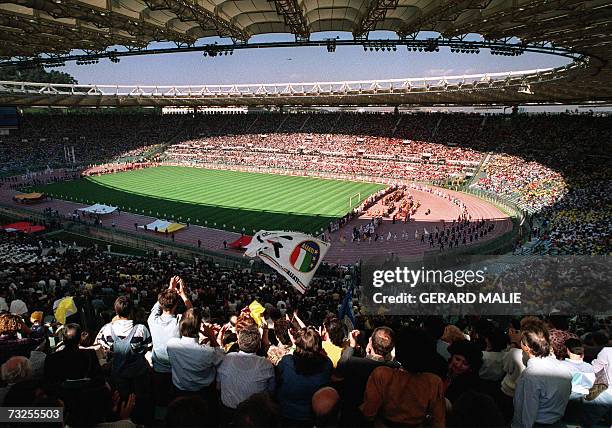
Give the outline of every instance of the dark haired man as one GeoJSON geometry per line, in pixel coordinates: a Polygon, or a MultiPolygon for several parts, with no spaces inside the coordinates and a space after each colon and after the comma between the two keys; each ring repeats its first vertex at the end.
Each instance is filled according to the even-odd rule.
{"type": "Polygon", "coordinates": [[[115,387],[121,394],[122,398],[126,400],[130,393],[136,393],[136,406],[134,410],[134,421],[141,424],[150,424],[152,420],[151,388],[149,372],[150,367],[145,357],[146,352],[151,348],[151,336],[147,327],[142,324],[134,324],[132,318],[133,304],[128,296],[122,295],[115,300],[114,307],[116,315],[111,322],[102,327],[96,338],[96,343],[100,344],[103,349],[112,355],[111,374],[111,380],[115,387]]]}
{"type": "Polygon", "coordinates": [[[123,295],[118,297],[115,301],[114,308],[116,315],[111,322],[103,326],[96,338],[95,342],[101,345],[103,349],[110,351],[115,340],[114,335],[120,339],[125,339],[133,330],[133,336],[130,342],[133,351],[137,354],[144,355],[151,346],[151,337],[149,331],[145,325],[139,324],[135,324],[131,318],[132,314],[133,304],[128,296],[123,295]]]}
{"type": "Polygon", "coordinates": [[[226,411],[226,421],[231,421],[232,414],[239,404],[254,394],[265,392],[272,394],[275,388],[275,376],[274,367],[269,360],[256,354],[260,347],[261,339],[259,331],[255,325],[240,330],[238,337],[239,352],[227,353],[217,371],[217,385],[221,392],[221,401],[226,411]]]}
{"type": "Polygon", "coordinates": [[[462,395],[469,390],[480,392],[484,389],[478,374],[483,364],[483,354],[479,345],[471,341],[465,340],[454,341],[447,349],[451,356],[448,363],[448,369],[446,381],[446,388],[445,397],[452,405],[462,395]]]}
{"type": "Polygon", "coordinates": [[[252,427],[271,428],[280,427],[281,421],[279,405],[266,393],[260,393],[253,395],[239,405],[234,413],[233,426],[238,427],[252,427]]]}
{"type": "Polygon", "coordinates": [[[54,353],[50,354],[45,358],[44,371],[44,377],[47,382],[61,382],[65,380],[73,380],[87,378],[93,379],[101,374],[101,369],[95,351],[88,349],[79,349],[79,344],[81,336],[81,327],[77,324],[67,324],[64,329],[63,349],[54,353]]]}
{"type": "Polygon", "coordinates": [[[595,381],[595,370],[592,365],[584,361],[584,347],[582,341],[576,338],[570,338],[565,341],[566,352],[569,357],[561,362],[572,374],[572,389],[571,400],[578,400],[590,393],[589,390],[593,385],[595,381]]]}
{"type": "Polygon", "coordinates": [[[167,344],[167,351],[171,362],[172,374],[172,380],[178,395],[187,395],[198,393],[209,400],[214,394],[214,382],[217,369],[225,354],[219,347],[212,329],[203,323],[203,311],[199,308],[190,308],[183,315],[179,324],[180,338],[170,338],[167,344]],[[200,333],[204,334],[209,341],[209,345],[199,343],[200,333]]]}
{"type": "Polygon", "coordinates": [[[395,345],[394,331],[388,327],[380,327],[375,329],[368,342],[365,358],[354,356],[358,338],[361,333],[357,330],[352,331],[349,337],[349,347],[345,350],[336,370],[336,380],[340,382],[339,391],[342,399],[341,404],[341,410],[342,426],[360,426],[366,423],[359,410],[359,406],[363,401],[364,393],[369,376],[379,366],[399,367],[398,363],[394,361],[393,352],[395,345]]]}
{"type": "Polygon", "coordinates": [[[201,397],[196,395],[193,396],[185,396],[179,397],[172,401],[168,406],[165,419],[166,427],[188,428],[195,427],[213,427],[212,421],[209,417],[208,402],[201,397]]]}
{"type": "Polygon", "coordinates": [[[549,425],[558,423],[565,413],[572,387],[572,376],[569,370],[552,355],[549,332],[544,322],[533,322],[526,324],[522,330],[521,347],[528,360],[525,370],[521,374],[517,382],[514,398],[514,415],[512,423],[512,428],[532,428],[534,424],[549,425]]]}
{"type": "Polygon", "coordinates": [[[444,384],[438,376],[428,372],[431,358],[435,353],[434,344],[426,334],[420,330],[403,328],[397,341],[397,360],[401,364],[401,368],[378,367],[374,370],[368,380],[360,410],[368,421],[380,420],[387,426],[429,426],[440,428],[445,427],[445,415],[444,384]]]}
{"type": "Polygon", "coordinates": [[[342,354],[344,338],[344,331],[342,323],[335,317],[324,322],[324,328],[322,336],[323,341],[322,344],[324,350],[335,368],[340,360],[342,354]]]}
{"type": "Polygon", "coordinates": [[[186,287],[181,277],[173,276],[170,281],[169,287],[165,289],[158,295],[158,299],[152,309],[148,320],[148,324],[152,338],[152,363],[153,365],[156,399],[157,404],[163,406],[168,405],[168,392],[172,384],[172,372],[167,350],[167,342],[172,338],[180,338],[179,326],[181,319],[181,314],[177,314],[177,309],[181,299],[188,310],[192,305],[186,293],[186,287]]]}

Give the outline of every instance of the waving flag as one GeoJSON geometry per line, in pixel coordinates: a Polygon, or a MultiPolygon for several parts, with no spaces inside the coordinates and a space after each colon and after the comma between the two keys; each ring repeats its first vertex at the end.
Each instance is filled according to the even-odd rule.
{"type": "Polygon", "coordinates": [[[245,307],[241,310],[241,314],[245,314],[250,316],[256,323],[259,328],[264,323],[263,313],[265,312],[265,308],[255,299],[250,305],[245,307]]]}
{"type": "Polygon", "coordinates": [[[62,299],[56,300],[53,305],[54,315],[57,321],[62,324],[65,324],[68,317],[78,312],[78,310],[75,304],[73,297],[69,296],[62,299]]]}
{"type": "Polygon", "coordinates": [[[245,255],[251,257],[259,256],[263,261],[281,274],[300,292],[304,293],[322,260],[331,245],[309,235],[297,232],[273,231],[259,231],[253,237],[250,243],[246,248],[245,255]]]}

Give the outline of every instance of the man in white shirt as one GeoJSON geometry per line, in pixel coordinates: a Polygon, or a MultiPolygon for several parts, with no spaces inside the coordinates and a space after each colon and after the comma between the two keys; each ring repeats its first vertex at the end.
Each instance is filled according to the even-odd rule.
{"type": "Polygon", "coordinates": [[[592,365],[583,361],[584,355],[584,348],[580,339],[572,338],[565,341],[565,345],[567,349],[567,353],[569,357],[560,362],[572,373],[572,391],[570,399],[575,400],[579,399],[585,396],[589,393],[589,389],[593,386],[595,379],[595,371],[592,365]]]}
{"type": "Polygon", "coordinates": [[[163,291],[158,296],[158,300],[153,307],[148,320],[148,324],[152,340],[152,364],[154,372],[154,378],[156,397],[156,404],[163,406],[167,405],[169,397],[168,392],[170,390],[172,379],[172,372],[167,350],[167,343],[172,338],[180,338],[179,326],[181,319],[181,314],[176,314],[177,308],[181,298],[188,310],[192,305],[186,294],[186,289],[182,279],[178,275],[171,278],[169,287],[163,291]]]}
{"type": "Polygon", "coordinates": [[[521,348],[528,358],[526,368],[522,373],[517,382],[514,397],[514,413],[511,428],[530,428],[537,424],[550,425],[558,423],[565,413],[572,387],[572,376],[569,370],[551,354],[551,348],[549,331],[543,322],[531,322],[522,329],[521,348]]]}
{"type": "Polygon", "coordinates": [[[590,401],[583,401],[584,416],[583,425],[589,427],[593,425],[600,424],[603,426],[612,426],[612,347],[606,345],[599,353],[596,359],[591,362],[599,382],[599,378],[608,385],[607,389],[600,393],[597,397],[590,401]]]}
{"type": "Polygon", "coordinates": [[[178,395],[189,393],[198,392],[210,399],[211,395],[211,387],[215,379],[217,368],[224,358],[224,352],[219,348],[211,328],[205,328],[202,322],[203,316],[202,311],[198,308],[190,308],[184,313],[180,323],[180,338],[170,338],[167,343],[167,352],[171,363],[172,375],[172,381],[177,390],[178,395]],[[199,344],[199,338],[201,330],[210,341],[210,345],[199,344]]]}
{"type": "Polygon", "coordinates": [[[228,413],[232,413],[239,404],[254,394],[262,392],[274,393],[275,377],[274,367],[266,358],[255,355],[259,349],[261,340],[259,330],[253,326],[242,329],[238,334],[238,342],[240,351],[236,353],[230,353],[225,356],[218,370],[218,387],[221,392],[221,400],[228,413]]]}

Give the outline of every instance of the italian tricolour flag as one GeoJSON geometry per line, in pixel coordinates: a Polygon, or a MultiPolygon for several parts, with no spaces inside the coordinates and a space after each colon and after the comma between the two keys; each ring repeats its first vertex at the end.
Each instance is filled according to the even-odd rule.
{"type": "Polygon", "coordinates": [[[295,248],[290,256],[290,261],[293,266],[297,269],[302,272],[309,272],[312,268],[312,262],[315,255],[312,251],[317,251],[306,243],[303,244],[295,248]]]}
{"type": "Polygon", "coordinates": [[[259,257],[262,261],[270,266],[283,276],[301,293],[305,293],[312,278],[325,255],[331,245],[319,239],[299,232],[277,231],[260,231],[255,234],[245,250],[245,256],[252,257],[259,257]]]}

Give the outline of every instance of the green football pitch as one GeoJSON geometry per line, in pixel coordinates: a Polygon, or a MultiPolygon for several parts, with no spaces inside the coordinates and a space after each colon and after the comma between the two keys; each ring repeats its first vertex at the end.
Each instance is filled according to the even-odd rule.
{"type": "Polygon", "coordinates": [[[254,230],[291,230],[315,233],[327,227],[330,221],[341,217],[351,209],[349,202],[352,196],[352,207],[356,206],[370,195],[385,187],[379,184],[254,173],[165,166],[85,178],[72,181],[39,186],[34,189],[59,199],[70,200],[87,204],[99,203],[118,206],[121,210],[165,219],[186,222],[239,232],[244,228],[249,234],[254,230]],[[357,193],[361,196],[357,202],[357,193]]]}

